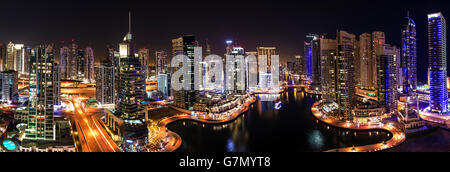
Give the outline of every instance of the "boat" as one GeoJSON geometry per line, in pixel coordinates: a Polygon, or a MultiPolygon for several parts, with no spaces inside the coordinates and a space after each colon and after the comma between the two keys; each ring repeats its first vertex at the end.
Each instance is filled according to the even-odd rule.
{"type": "Polygon", "coordinates": [[[278,110],[281,109],[282,106],[282,102],[280,101],[276,103],[275,102],[274,109],[278,110]]]}

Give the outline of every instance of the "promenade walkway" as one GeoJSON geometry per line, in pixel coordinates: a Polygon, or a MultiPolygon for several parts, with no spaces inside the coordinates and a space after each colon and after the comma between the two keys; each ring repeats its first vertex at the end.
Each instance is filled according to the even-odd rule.
{"type": "MultiPolygon", "coordinates": [[[[190,120],[208,124],[220,124],[229,123],[235,120],[242,114],[247,111],[248,111],[250,105],[256,102],[256,97],[252,96],[253,97],[248,98],[245,103],[229,112],[229,114],[221,118],[217,118],[215,119],[209,116],[195,116],[190,114],[184,113],[164,118],[158,121],[158,126],[162,127],[163,128],[167,128],[167,125],[176,121],[183,120],[190,120]]],[[[169,142],[166,146],[166,147],[161,150],[163,152],[172,152],[179,148],[181,145],[182,141],[181,137],[177,134],[173,132],[169,131],[169,142]]]]}
{"type": "Polygon", "coordinates": [[[341,148],[329,150],[324,152],[372,152],[379,151],[391,148],[397,146],[405,141],[406,137],[404,132],[398,123],[393,121],[389,121],[388,123],[384,123],[377,125],[367,125],[361,126],[355,123],[348,121],[344,121],[338,120],[330,116],[327,116],[323,111],[318,108],[322,101],[317,101],[312,107],[312,112],[315,117],[319,120],[329,125],[339,128],[347,129],[352,130],[359,130],[363,131],[370,130],[383,130],[388,132],[392,135],[391,139],[385,142],[370,145],[351,147],[341,148]]]}

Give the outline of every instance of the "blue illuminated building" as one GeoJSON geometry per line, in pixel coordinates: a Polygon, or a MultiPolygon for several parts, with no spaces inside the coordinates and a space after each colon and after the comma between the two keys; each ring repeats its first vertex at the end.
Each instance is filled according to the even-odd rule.
{"type": "Polygon", "coordinates": [[[306,74],[308,78],[312,78],[312,46],[310,42],[306,42],[305,40],[304,47],[304,52],[305,62],[305,66],[306,74]]]}
{"type": "Polygon", "coordinates": [[[403,93],[408,95],[407,96],[414,99],[416,91],[417,85],[417,53],[416,30],[416,25],[413,19],[410,18],[408,13],[406,20],[402,27],[402,36],[401,63],[403,72],[404,80],[402,84],[403,88],[403,93]]]}
{"type": "Polygon", "coordinates": [[[400,53],[397,47],[385,44],[384,49],[384,53],[377,56],[377,86],[378,100],[380,104],[386,108],[386,113],[395,113],[397,110],[397,91],[396,87],[397,83],[396,76],[397,63],[396,61],[400,53]]]}
{"type": "Polygon", "coordinates": [[[447,73],[446,66],[447,68],[446,43],[446,24],[445,19],[440,11],[439,13],[428,14],[428,47],[429,53],[430,89],[430,99],[429,103],[431,112],[438,113],[442,114],[447,112],[448,95],[447,91],[446,80],[447,73]]]}

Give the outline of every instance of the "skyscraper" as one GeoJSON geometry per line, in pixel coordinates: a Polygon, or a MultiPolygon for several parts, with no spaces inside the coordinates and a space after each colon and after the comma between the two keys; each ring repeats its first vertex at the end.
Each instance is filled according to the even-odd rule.
{"type": "Polygon", "coordinates": [[[190,86],[191,90],[181,90],[177,91],[173,90],[174,100],[174,105],[180,108],[187,109],[191,109],[192,111],[194,105],[196,101],[196,97],[197,93],[193,88],[195,88],[194,83],[194,48],[198,45],[196,41],[194,36],[190,35],[186,35],[172,40],[173,53],[173,57],[180,55],[185,55],[189,58],[184,59],[184,67],[185,71],[183,71],[185,77],[189,77],[189,79],[183,77],[185,86],[190,86]]]}
{"type": "Polygon", "coordinates": [[[312,78],[312,46],[310,42],[306,42],[305,40],[304,45],[304,53],[305,69],[305,73],[307,78],[310,79],[312,78]]]}
{"type": "Polygon", "coordinates": [[[74,43],[74,40],[72,40],[72,43],[69,48],[68,61],[65,67],[66,67],[67,77],[66,79],[70,79],[74,80],[78,79],[77,71],[79,57],[78,59],[78,45],[74,43]]]}
{"type": "Polygon", "coordinates": [[[321,82],[322,90],[322,98],[324,102],[330,102],[335,101],[336,97],[336,90],[335,92],[336,86],[335,78],[336,76],[336,65],[335,67],[337,56],[337,41],[333,39],[321,39],[320,45],[321,59],[321,68],[322,78],[321,82]]]}
{"type": "Polygon", "coordinates": [[[142,48],[138,50],[138,53],[139,59],[141,63],[141,65],[145,73],[144,75],[146,79],[150,77],[149,64],[150,53],[149,49],[145,48],[142,48]]]}
{"type": "Polygon", "coordinates": [[[76,71],[76,79],[78,80],[82,80],[86,79],[87,60],[86,55],[86,51],[83,49],[79,49],[77,50],[76,71]]]}
{"type": "Polygon", "coordinates": [[[376,69],[376,62],[377,56],[385,54],[384,53],[385,37],[385,33],[383,32],[377,31],[372,33],[372,58],[374,63],[372,65],[371,63],[373,70],[374,68],[372,75],[373,81],[372,81],[374,86],[376,87],[377,83],[377,78],[378,78],[376,69]]]}
{"type": "Polygon", "coordinates": [[[145,90],[146,92],[145,77],[145,72],[138,57],[135,56],[135,48],[132,40],[133,38],[131,32],[131,12],[130,15],[130,24],[129,31],[125,37],[124,36],[123,42],[119,44],[120,63],[119,64],[120,69],[119,78],[120,79],[119,86],[118,97],[119,95],[118,106],[118,112],[121,119],[127,122],[132,125],[134,121],[138,121],[143,122],[144,116],[142,103],[146,95],[145,90]]]}
{"type": "Polygon", "coordinates": [[[232,50],[226,57],[225,69],[227,70],[225,74],[225,79],[226,77],[225,84],[225,90],[229,92],[230,93],[241,93],[241,94],[245,93],[246,83],[244,82],[246,77],[245,72],[245,56],[244,58],[245,53],[243,48],[240,44],[237,44],[233,45],[232,50]]]}
{"type": "Polygon", "coordinates": [[[0,71],[4,71],[6,58],[6,52],[7,48],[6,44],[2,43],[0,43],[0,71]]]}
{"type": "Polygon", "coordinates": [[[446,83],[447,69],[446,36],[446,22],[444,17],[441,12],[428,15],[428,49],[429,59],[430,81],[430,102],[431,112],[438,113],[447,113],[447,107],[448,99],[447,88],[446,83]]]}
{"type": "Polygon", "coordinates": [[[158,83],[157,88],[158,86],[158,91],[162,93],[163,96],[169,96],[170,94],[170,87],[169,89],[170,81],[170,75],[165,73],[159,73],[158,76],[158,83]]]}
{"type": "Polygon", "coordinates": [[[60,59],[61,75],[62,79],[65,79],[74,80],[78,79],[78,60],[79,56],[78,45],[74,43],[73,39],[72,42],[69,46],[62,46],[60,50],[60,59]]]}
{"type": "Polygon", "coordinates": [[[168,66],[169,60],[168,62],[167,52],[165,51],[156,51],[155,54],[155,58],[156,74],[165,73],[169,72],[168,71],[168,66]]]}
{"type": "Polygon", "coordinates": [[[26,59],[25,54],[25,48],[24,44],[15,44],[14,47],[14,66],[15,64],[14,70],[16,71],[20,74],[24,74],[27,72],[27,68],[28,62],[29,59],[26,59]]]}
{"type": "Polygon", "coordinates": [[[350,118],[352,113],[351,112],[353,108],[354,104],[355,87],[354,76],[354,67],[353,63],[355,54],[354,43],[356,40],[355,35],[348,33],[344,31],[337,31],[337,57],[335,63],[336,68],[335,72],[336,90],[336,101],[339,105],[339,112],[341,116],[346,118],[350,118]]]}
{"type": "Polygon", "coordinates": [[[310,39],[309,43],[311,47],[310,52],[311,74],[311,84],[310,89],[313,90],[320,91],[321,89],[320,83],[321,81],[321,69],[320,64],[321,66],[320,57],[320,40],[319,35],[315,34],[310,34],[306,36],[310,39]]]}
{"type": "Polygon", "coordinates": [[[102,104],[115,104],[115,100],[114,91],[115,86],[114,86],[116,82],[114,81],[115,77],[114,72],[114,68],[110,62],[102,62],[102,64],[96,68],[96,100],[102,104]]]}
{"type": "MultiPolygon", "coordinates": [[[[271,62],[272,56],[277,54],[276,49],[276,47],[257,47],[257,55],[258,57],[262,55],[266,55],[267,56],[266,60],[267,58],[267,63],[268,71],[271,71],[270,66],[271,68],[271,62]]],[[[258,61],[258,66],[261,62],[258,61]]]]}
{"type": "Polygon", "coordinates": [[[16,67],[15,64],[15,55],[14,57],[15,51],[14,44],[10,42],[11,43],[7,44],[6,55],[5,66],[4,70],[13,70],[18,71],[14,68],[16,67]]]}
{"type": "Polygon", "coordinates": [[[29,106],[28,120],[25,138],[33,140],[55,140],[56,136],[55,135],[54,110],[53,106],[54,100],[54,77],[53,71],[54,69],[54,63],[53,46],[39,46],[38,48],[34,48],[32,51],[30,62],[31,67],[29,89],[29,106]]]}
{"type": "Polygon", "coordinates": [[[377,91],[378,101],[382,106],[386,107],[386,113],[392,113],[396,112],[397,108],[397,62],[400,56],[400,52],[397,47],[391,46],[387,44],[383,46],[385,50],[383,54],[377,56],[377,91]]]}
{"type": "Polygon", "coordinates": [[[60,48],[60,61],[61,75],[62,79],[66,79],[69,78],[70,74],[71,74],[68,66],[70,62],[69,63],[70,58],[69,60],[70,49],[66,46],[64,46],[60,48]]]}
{"type": "Polygon", "coordinates": [[[16,71],[11,70],[9,71],[4,71],[0,73],[0,99],[2,102],[9,103],[15,103],[17,102],[18,94],[17,96],[18,86],[18,75],[16,71]]]}
{"type": "Polygon", "coordinates": [[[61,68],[59,64],[55,62],[53,68],[53,94],[54,100],[53,104],[56,105],[61,105],[61,68]]]}
{"type": "Polygon", "coordinates": [[[402,27],[402,40],[401,55],[402,75],[404,76],[404,80],[402,84],[403,92],[405,94],[412,100],[416,99],[417,77],[417,55],[416,32],[416,25],[413,19],[409,18],[409,12],[402,27]]]}
{"type": "Polygon", "coordinates": [[[376,70],[375,65],[377,60],[373,57],[372,52],[372,41],[371,34],[367,33],[364,33],[360,35],[360,39],[359,44],[360,44],[359,48],[360,64],[360,75],[361,87],[367,89],[373,89],[374,87],[374,80],[376,75],[373,75],[376,70]]]}
{"type": "Polygon", "coordinates": [[[84,71],[85,69],[85,78],[83,78],[89,81],[89,82],[93,82],[95,78],[95,60],[94,51],[92,47],[86,47],[85,50],[85,55],[86,65],[84,71]]]}

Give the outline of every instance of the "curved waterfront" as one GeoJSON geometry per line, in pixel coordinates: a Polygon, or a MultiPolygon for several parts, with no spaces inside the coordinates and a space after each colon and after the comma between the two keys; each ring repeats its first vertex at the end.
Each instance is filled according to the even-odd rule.
{"type": "Polygon", "coordinates": [[[286,152],[290,151],[307,152],[325,151],[331,149],[372,144],[386,141],[390,139],[388,133],[380,130],[374,131],[353,131],[340,129],[329,126],[321,122],[314,117],[311,111],[312,105],[321,98],[307,94],[303,91],[297,91],[290,87],[287,92],[282,94],[278,99],[282,102],[282,106],[280,110],[274,110],[274,104],[278,101],[261,101],[261,98],[265,99],[267,95],[259,95],[257,102],[250,106],[249,110],[229,124],[213,125],[192,121],[183,120],[174,122],[168,125],[168,129],[178,134],[182,139],[182,143],[180,147],[177,151],[186,152],[286,152]]]}

